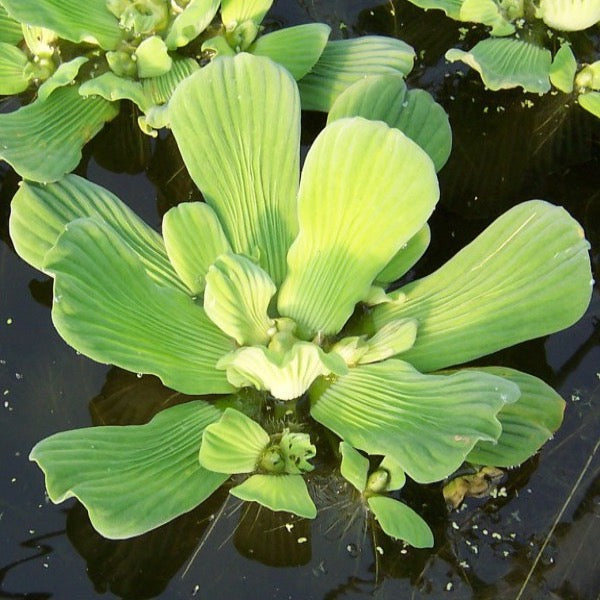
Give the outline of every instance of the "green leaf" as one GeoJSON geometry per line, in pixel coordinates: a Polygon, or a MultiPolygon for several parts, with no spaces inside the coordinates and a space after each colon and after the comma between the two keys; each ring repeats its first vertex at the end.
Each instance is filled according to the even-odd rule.
{"type": "Polygon", "coordinates": [[[42,182],[55,181],[76,167],[81,159],[81,152],[83,145],[97,134],[106,122],[115,117],[118,112],[118,105],[112,104],[100,98],[85,99],[80,96],[76,87],[69,86],[57,90],[46,100],[38,100],[14,112],[0,115],[0,137],[2,141],[0,148],[0,157],[10,164],[23,178],[42,182]]]}
{"type": "Polygon", "coordinates": [[[553,59],[550,70],[550,80],[553,85],[561,91],[565,93],[572,93],[577,65],[576,60],[569,43],[563,43],[553,59]]]}
{"type": "Polygon", "coordinates": [[[42,58],[52,59],[56,45],[58,40],[58,36],[55,31],[46,28],[23,24],[22,31],[25,43],[32,54],[42,58]]]}
{"type": "Polygon", "coordinates": [[[460,11],[463,1],[464,0],[408,0],[413,4],[426,10],[435,9],[443,10],[446,15],[455,20],[460,20],[460,11]]]}
{"type": "Polygon", "coordinates": [[[305,76],[313,67],[323,52],[329,36],[331,29],[328,25],[321,23],[308,24],[285,28],[259,37],[257,41],[247,50],[257,56],[264,56],[285,67],[297,81],[305,76]]]}
{"type": "Polygon", "coordinates": [[[278,303],[280,313],[295,320],[310,337],[318,332],[328,335],[339,331],[352,313],[356,303],[367,296],[373,280],[407,241],[419,231],[430,215],[438,198],[438,186],[433,165],[425,152],[398,130],[389,128],[385,123],[356,118],[336,120],[322,131],[309,151],[305,162],[298,199],[298,213],[300,232],[288,254],[288,275],[280,291],[278,303]]]}
{"type": "Polygon", "coordinates": [[[257,25],[259,25],[270,8],[274,0],[221,0],[221,9],[222,21],[228,29],[232,23],[239,24],[249,21],[253,22],[257,25]]]}
{"type": "Polygon", "coordinates": [[[199,454],[200,464],[205,468],[215,472],[228,474],[249,473],[255,471],[262,455],[270,440],[269,436],[263,428],[256,422],[237,410],[227,408],[219,421],[208,426],[204,433],[199,454]]]}
{"type": "Polygon", "coordinates": [[[231,251],[229,243],[213,210],[207,204],[199,202],[185,202],[171,209],[165,214],[162,225],[165,247],[172,265],[181,279],[194,295],[200,294],[204,291],[206,274],[210,266],[218,256],[231,251]]]}
{"type": "Polygon", "coordinates": [[[515,401],[519,395],[519,389],[514,383],[486,373],[463,371],[450,376],[421,374],[407,363],[392,358],[384,362],[359,366],[331,383],[321,379],[311,387],[311,416],[354,447],[368,453],[389,456],[414,480],[421,483],[439,481],[458,468],[479,440],[495,441],[502,431],[496,415],[505,403],[515,401]]]}
{"type": "Polygon", "coordinates": [[[592,26],[600,21],[600,2],[597,0],[541,0],[537,14],[550,27],[563,31],[580,31],[592,26]]]}
{"type": "Polygon", "coordinates": [[[120,27],[127,32],[127,37],[135,37],[139,39],[158,32],[163,32],[168,24],[170,16],[169,3],[164,0],[105,0],[109,10],[119,21],[120,27]]]}
{"type": "Polygon", "coordinates": [[[204,308],[210,319],[224,332],[235,339],[240,346],[250,346],[256,344],[268,344],[271,334],[275,332],[275,323],[267,314],[270,301],[276,292],[276,288],[268,274],[248,258],[241,255],[223,254],[209,267],[206,277],[206,287],[204,297],[204,308]]]}
{"type": "Polygon", "coordinates": [[[273,475],[257,474],[251,476],[241,484],[231,489],[230,493],[234,496],[246,501],[254,501],[274,511],[283,511],[307,518],[316,518],[316,508],[308,493],[307,487],[301,475],[273,475]]]}
{"type": "Polygon", "coordinates": [[[383,531],[389,536],[406,542],[416,548],[429,548],[433,546],[434,540],[431,530],[425,521],[414,511],[406,505],[389,497],[379,496],[373,496],[368,499],[368,504],[383,531]]]}
{"type": "Polygon", "coordinates": [[[86,0],[84,7],[80,0],[38,0],[31,2],[20,0],[2,0],[2,4],[8,13],[10,17],[22,23],[47,28],[56,32],[61,38],[74,42],[85,42],[99,45],[104,49],[113,50],[121,40],[122,32],[117,21],[107,8],[105,0],[86,0]]]}
{"type": "Polygon", "coordinates": [[[422,90],[408,90],[401,74],[391,73],[362,79],[352,85],[339,95],[332,107],[328,117],[328,123],[346,117],[360,116],[367,119],[384,121],[391,127],[397,128],[414,141],[429,155],[438,171],[443,167],[450,154],[452,142],[452,134],[447,115],[442,107],[434,101],[430,94],[422,90]]]}
{"type": "Polygon", "coordinates": [[[451,62],[462,61],[480,73],[483,82],[491,90],[508,89],[521,86],[524,91],[542,94],[550,90],[549,74],[551,65],[551,55],[549,51],[543,48],[524,41],[512,38],[494,39],[490,38],[479,42],[468,52],[453,48],[446,52],[446,59],[451,62]]]}
{"type": "Polygon", "coordinates": [[[77,76],[82,65],[88,62],[89,58],[83,57],[77,57],[67,62],[61,64],[49,79],[48,79],[38,88],[38,97],[43,100],[48,98],[52,92],[61,87],[67,86],[73,82],[77,76]]]}
{"type": "Polygon", "coordinates": [[[170,50],[174,50],[179,47],[185,46],[199,35],[210,25],[218,10],[220,4],[219,0],[191,0],[182,12],[175,18],[168,31],[165,41],[166,45],[170,50]]]}
{"type": "Polygon", "coordinates": [[[177,86],[185,79],[200,69],[199,65],[196,60],[189,58],[183,58],[174,56],[171,69],[163,75],[146,79],[142,83],[145,96],[149,99],[151,103],[160,105],[168,102],[177,86]]]}
{"type": "Polygon", "coordinates": [[[600,92],[588,92],[579,95],[577,100],[580,106],[592,114],[599,118],[600,118],[600,92]]]}
{"type": "Polygon", "coordinates": [[[402,294],[406,300],[376,307],[372,314],[375,329],[396,318],[415,318],[420,323],[416,342],[402,357],[421,371],[427,372],[465,362],[526,340],[552,333],[568,327],[579,319],[589,304],[592,286],[592,278],[587,242],[580,226],[564,209],[539,200],[533,200],[516,206],[497,219],[478,237],[433,274],[411,283],[390,295],[402,294]]]}
{"type": "Polygon", "coordinates": [[[235,252],[253,256],[259,251],[260,266],[268,272],[276,285],[280,284],[286,272],[286,253],[297,231],[296,203],[299,169],[300,108],[296,84],[288,72],[268,59],[240,53],[234,58],[219,58],[180,84],[170,102],[173,133],[192,177],[216,213],[235,252]]]}
{"type": "Polygon", "coordinates": [[[129,100],[136,104],[143,113],[152,105],[149,99],[145,94],[141,83],[137,81],[116,75],[115,73],[109,71],[85,82],[80,86],[79,91],[80,95],[84,97],[96,96],[111,102],[122,100],[129,100]]]}
{"type": "Polygon", "coordinates": [[[219,417],[220,411],[201,401],[194,401],[163,410],[146,425],[93,427],[58,433],[38,443],[31,452],[30,459],[37,462],[45,474],[48,494],[53,502],[58,503],[75,496],[87,509],[94,528],[106,538],[121,539],[135,536],[155,528],[192,509],[203,501],[224,482],[226,476],[205,470],[198,464],[197,455],[204,428],[219,417]]]}
{"type": "Polygon", "coordinates": [[[276,352],[261,346],[243,347],[222,358],[217,365],[218,368],[227,370],[227,378],[232,385],[238,388],[252,386],[259,390],[269,391],[274,397],[283,400],[290,400],[302,396],[317,377],[347,372],[347,368],[342,358],[334,353],[327,354],[316,345],[309,342],[297,342],[286,352],[276,352]]]}
{"type": "Polygon", "coordinates": [[[593,63],[585,65],[577,75],[575,82],[578,87],[585,88],[597,91],[600,91],[600,61],[596,61],[593,63]]]}
{"type": "Polygon", "coordinates": [[[416,338],[418,325],[416,319],[400,319],[398,320],[389,322],[376,332],[371,338],[367,340],[368,350],[358,359],[358,364],[366,364],[381,361],[405,352],[413,346],[416,338]]]}
{"type": "Polygon", "coordinates": [[[361,493],[365,490],[367,482],[367,478],[369,467],[369,460],[361,454],[349,444],[342,440],[339,445],[339,449],[342,459],[341,458],[340,470],[342,477],[349,482],[361,493]]]}
{"type": "Polygon", "coordinates": [[[156,35],[146,38],[139,44],[135,52],[137,63],[138,77],[143,78],[156,77],[166,74],[170,69],[172,65],[172,59],[168,53],[168,49],[161,37],[156,35]]]}
{"type": "Polygon", "coordinates": [[[328,112],[337,98],[347,87],[369,75],[379,75],[389,73],[399,73],[406,76],[412,69],[414,60],[414,50],[402,40],[379,36],[365,36],[353,39],[329,41],[319,59],[311,71],[299,83],[302,109],[328,112]]]}
{"type": "Polygon", "coordinates": [[[284,461],[284,468],[286,473],[291,474],[299,474],[314,470],[314,466],[308,461],[316,456],[316,446],[311,443],[309,434],[298,432],[291,432],[286,428],[283,432],[278,447],[278,449],[284,461]]]}
{"type": "Polygon", "coordinates": [[[389,479],[386,486],[385,491],[395,491],[404,487],[406,481],[406,477],[403,467],[391,456],[385,456],[379,465],[378,469],[384,469],[389,475],[389,479]]]}
{"type": "Polygon", "coordinates": [[[467,461],[483,465],[505,467],[519,465],[530,457],[548,440],[561,424],[566,403],[552,388],[536,377],[505,367],[478,368],[478,370],[493,374],[513,382],[519,386],[521,394],[517,402],[505,405],[498,414],[503,431],[495,444],[488,442],[479,442],[467,457],[467,461]]]}
{"type": "Polygon", "coordinates": [[[29,78],[24,75],[24,68],[28,62],[27,56],[18,48],[11,44],[0,41],[0,94],[5,95],[17,94],[25,90],[29,87],[29,78]]]}
{"type": "Polygon", "coordinates": [[[225,393],[232,390],[224,376],[215,366],[218,359],[231,349],[231,341],[214,326],[202,309],[186,294],[176,289],[159,286],[148,276],[139,257],[109,225],[88,218],[70,222],[53,248],[47,253],[44,268],[55,277],[54,287],[53,322],[61,336],[76,349],[97,361],[116,365],[134,372],[155,374],[168,386],[187,394],[225,393]]]}
{"type": "Polygon", "coordinates": [[[23,39],[23,35],[21,23],[9,17],[5,8],[0,3],[0,42],[9,44],[15,46],[23,39]]]}
{"type": "Polygon", "coordinates": [[[376,283],[386,285],[397,280],[410,270],[418,261],[423,256],[429,245],[431,237],[430,227],[426,224],[401,248],[381,272],[376,276],[376,283]]]}
{"type": "Polygon", "coordinates": [[[510,35],[515,32],[515,27],[505,16],[497,3],[493,0],[463,0],[459,14],[459,20],[464,21],[480,23],[491,27],[490,34],[494,36],[503,36],[510,35]]]}
{"type": "Polygon", "coordinates": [[[70,221],[91,216],[94,220],[107,223],[139,257],[148,275],[159,285],[187,290],[171,266],[161,237],[120,200],[107,190],[76,175],[67,175],[59,181],[48,185],[31,182],[22,182],[11,203],[10,233],[16,252],[26,261],[39,270],[43,270],[45,256],[70,221]]]}

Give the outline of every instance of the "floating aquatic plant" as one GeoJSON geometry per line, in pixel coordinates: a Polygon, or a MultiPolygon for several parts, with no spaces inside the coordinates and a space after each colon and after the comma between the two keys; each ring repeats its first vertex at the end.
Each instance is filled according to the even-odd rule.
{"type": "Polygon", "coordinates": [[[438,199],[437,171],[449,152],[449,130],[438,105],[407,89],[400,77],[386,76],[355,84],[333,104],[328,124],[310,148],[299,180],[300,96],[291,74],[267,58],[242,53],[219,58],[181,83],[170,101],[171,125],[184,160],[207,203],[182,203],[165,214],[161,238],[110,192],[72,174],[49,185],[24,181],[13,202],[9,228],[16,250],[28,263],[54,277],[53,324],[72,347],[96,360],[137,372],[157,374],[166,385],[187,394],[208,396],[164,410],[145,425],[92,427],[55,434],[37,444],[30,455],[44,471],[49,496],[55,503],[74,496],[86,506],[95,529],[109,538],[126,538],[150,530],[193,508],[232,476],[232,495],[309,518],[317,513],[310,495],[311,462],[321,449],[310,433],[321,427],[339,436],[341,473],[386,533],[417,546],[431,546],[433,537],[422,517],[398,499],[407,476],[419,483],[441,482],[465,462],[502,467],[519,464],[538,450],[561,422],[564,402],[550,387],[531,375],[500,367],[450,368],[510,345],[568,327],[584,313],[592,293],[587,241],[580,226],[562,209],[537,199],[512,208],[436,272],[387,293],[386,286],[409,270],[429,244],[427,221],[438,199]],[[303,420],[300,398],[310,405],[303,420]],[[416,142],[396,128],[402,125],[416,142]]]}

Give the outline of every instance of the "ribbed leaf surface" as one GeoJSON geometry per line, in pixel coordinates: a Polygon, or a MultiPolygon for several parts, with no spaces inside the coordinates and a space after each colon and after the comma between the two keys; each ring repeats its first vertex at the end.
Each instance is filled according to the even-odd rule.
{"type": "Polygon", "coordinates": [[[6,9],[0,4],[0,42],[7,43],[11,45],[17,45],[23,38],[23,33],[21,24],[17,21],[8,16],[6,9]]]}
{"type": "Polygon", "coordinates": [[[600,2],[597,0],[540,0],[539,13],[544,22],[550,27],[563,31],[579,31],[588,28],[600,21],[600,2]]]}
{"type": "Polygon", "coordinates": [[[401,248],[381,272],[376,276],[376,283],[381,284],[388,284],[397,280],[410,270],[424,254],[428,247],[431,239],[431,232],[429,226],[426,224],[401,248]]]}
{"type": "Polygon", "coordinates": [[[6,95],[17,94],[25,90],[29,87],[29,79],[24,75],[23,70],[28,61],[27,56],[18,48],[10,43],[0,42],[0,95],[6,95]]]}
{"type": "Polygon", "coordinates": [[[259,25],[270,8],[274,0],[221,0],[221,12],[223,23],[227,26],[231,23],[241,23],[250,20],[259,25]]]}
{"type": "Polygon", "coordinates": [[[148,79],[146,79],[142,82],[145,95],[153,104],[163,104],[169,101],[176,87],[185,79],[200,68],[196,60],[189,58],[181,58],[173,57],[172,67],[166,74],[148,79]]]}

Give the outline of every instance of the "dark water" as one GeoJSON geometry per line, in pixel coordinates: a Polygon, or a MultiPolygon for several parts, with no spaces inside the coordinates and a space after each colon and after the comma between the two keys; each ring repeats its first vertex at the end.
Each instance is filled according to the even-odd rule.
{"type": "MultiPolygon", "coordinates": [[[[569,330],[512,348],[481,361],[485,364],[505,364],[535,374],[557,389],[568,402],[564,426],[536,457],[507,474],[496,497],[469,501],[460,511],[447,512],[438,485],[405,490],[406,499],[424,515],[434,530],[436,545],[431,551],[406,549],[367,528],[358,508],[338,491],[336,476],[324,477],[319,489],[320,516],[311,523],[241,506],[218,491],[209,502],[167,526],[136,539],[119,542],[104,540],[92,530],[84,509],[71,501],[55,507],[45,499],[42,474],[26,457],[35,442],[56,431],[93,424],[144,422],[157,409],[184,400],[154,379],[99,365],[75,353],[55,334],[50,317],[51,285],[45,277],[25,264],[13,253],[7,234],[8,207],[18,179],[5,165],[1,170],[0,321],[0,598],[58,599],[129,598],[270,599],[455,598],[592,600],[600,595],[600,291],[597,283],[592,303],[584,318],[569,330]]],[[[566,207],[584,226],[592,247],[595,280],[599,280],[600,216],[600,124],[563,95],[539,98],[515,92],[485,93],[476,77],[446,72],[442,53],[458,41],[458,26],[435,12],[426,14],[405,3],[380,3],[367,0],[279,0],[269,15],[273,26],[320,20],[331,23],[337,37],[374,33],[397,35],[414,46],[421,57],[408,82],[430,90],[449,112],[454,133],[453,155],[441,174],[442,201],[432,220],[433,244],[413,276],[430,272],[481,231],[495,216],[517,202],[537,196],[566,207]],[[523,99],[531,99],[534,107],[523,106],[523,99]]],[[[115,192],[158,230],[163,212],[176,202],[197,196],[168,135],[154,144],[136,132],[132,114],[125,110],[120,120],[89,146],[79,171],[115,192]]],[[[598,29],[575,39],[580,57],[598,59],[598,29]]],[[[307,144],[324,124],[320,115],[305,115],[303,135],[307,144]]],[[[481,31],[468,32],[474,40],[481,31]]]]}

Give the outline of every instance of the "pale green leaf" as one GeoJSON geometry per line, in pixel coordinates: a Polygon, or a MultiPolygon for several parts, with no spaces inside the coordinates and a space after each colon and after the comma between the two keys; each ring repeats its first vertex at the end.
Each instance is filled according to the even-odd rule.
{"type": "Polygon", "coordinates": [[[579,95],[577,100],[580,106],[592,114],[599,118],[600,118],[600,92],[596,92],[592,91],[579,95]]]}
{"type": "Polygon", "coordinates": [[[223,254],[210,266],[206,275],[206,286],[204,296],[204,309],[211,320],[224,332],[235,339],[240,346],[259,344],[268,344],[271,334],[275,332],[275,323],[267,314],[270,301],[276,292],[276,288],[269,275],[250,259],[241,255],[223,254]]]}
{"type": "Polygon", "coordinates": [[[109,225],[89,218],[70,222],[46,257],[44,269],[54,276],[53,322],[61,336],[76,349],[97,361],[116,365],[134,372],[155,374],[168,386],[187,394],[225,393],[231,391],[224,374],[216,369],[218,359],[232,349],[231,341],[214,326],[201,307],[186,294],[176,289],[159,286],[148,276],[139,257],[109,225]]]}
{"type": "Polygon", "coordinates": [[[555,55],[552,62],[549,75],[551,83],[562,92],[567,93],[572,93],[574,81],[577,68],[577,63],[569,43],[563,43],[555,55]]]}
{"type": "Polygon", "coordinates": [[[296,80],[301,79],[311,70],[323,52],[329,36],[331,29],[328,25],[321,23],[312,23],[286,28],[259,37],[257,41],[247,50],[255,55],[267,57],[286,68],[296,80]]]}
{"type": "Polygon", "coordinates": [[[232,23],[239,24],[249,21],[253,22],[257,25],[259,25],[270,8],[274,0],[221,0],[221,9],[222,21],[228,29],[232,23]]]}
{"type": "Polygon", "coordinates": [[[48,79],[38,88],[38,97],[43,100],[49,97],[51,93],[60,87],[63,87],[72,83],[77,76],[82,65],[86,63],[90,59],[83,57],[77,57],[67,62],[61,64],[49,79],[48,79]]]}
{"type": "Polygon", "coordinates": [[[168,49],[161,37],[156,35],[146,38],[139,44],[135,52],[138,74],[139,78],[144,78],[157,77],[166,74],[170,69],[172,65],[172,59],[168,53],[168,49]]]}
{"type": "Polygon", "coordinates": [[[307,518],[316,518],[316,508],[309,494],[305,483],[301,475],[275,475],[257,474],[251,476],[241,484],[231,489],[229,494],[246,501],[254,501],[274,511],[283,511],[307,518]]]}
{"type": "Polygon", "coordinates": [[[286,274],[286,252],[297,231],[296,203],[299,169],[300,108],[296,84],[288,72],[268,59],[240,53],[234,58],[225,57],[217,59],[181,83],[170,101],[172,129],[190,174],[216,213],[235,252],[255,257],[258,249],[260,264],[278,286],[286,274]]]}
{"type": "Polygon", "coordinates": [[[293,318],[309,337],[319,332],[326,334],[338,333],[352,313],[356,303],[366,297],[374,279],[406,242],[419,231],[430,215],[438,198],[438,186],[432,162],[423,150],[399,131],[383,123],[357,118],[336,120],[322,131],[308,153],[304,167],[298,199],[298,213],[300,232],[288,254],[288,275],[280,290],[278,305],[281,315],[293,318]]]}
{"type": "Polygon", "coordinates": [[[23,24],[22,31],[25,43],[32,54],[42,58],[52,58],[58,37],[55,31],[46,28],[23,24]]]}
{"type": "Polygon", "coordinates": [[[431,530],[427,524],[416,512],[406,505],[389,497],[381,496],[373,496],[368,499],[368,504],[383,531],[390,537],[404,541],[415,548],[429,548],[433,546],[434,540],[431,530]]]}
{"type": "Polygon", "coordinates": [[[425,483],[441,480],[458,468],[479,440],[495,441],[502,431],[496,415],[505,403],[515,401],[519,395],[519,389],[514,383],[486,373],[463,371],[450,376],[421,374],[407,363],[394,359],[385,362],[359,366],[331,383],[322,379],[311,387],[311,416],[354,447],[370,454],[389,456],[415,481],[425,483]]]}
{"type": "Polygon", "coordinates": [[[58,433],[38,443],[31,452],[30,459],[36,461],[45,473],[48,495],[53,502],[58,503],[75,496],[87,509],[94,528],[105,537],[113,539],[129,538],[153,529],[192,509],[203,501],[224,482],[226,476],[205,470],[198,463],[197,456],[204,428],[219,418],[220,412],[203,401],[194,401],[163,410],[147,424],[130,426],[106,426],[80,429],[58,433]]]}
{"type": "Polygon", "coordinates": [[[477,369],[496,375],[513,382],[519,386],[521,394],[517,402],[505,405],[497,415],[502,427],[502,432],[496,444],[479,441],[467,457],[467,461],[487,466],[508,467],[521,464],[536,452],[552,435],[559,427],[562,421],[565,404],[564,400],[548,385],[536,377],[505,367],[488,367],[477,369]]]}
{"type": "Polygon", "coordinates": [[[217,12],[220,4],[219,0],[191,0],[184,9],[175,19],[169,29],[165,39],[165,43],[170,50],[185,46],[203,32],[210,24],[217,12]]]}
{"type": "Polygon", "coordinates": [[[0,42],[12,45],[17,45],[22,40],[23,36],[21,23],[9,17],[5,8],[0,3],[0,42]]]}
{"type": "Polygon", "coordinates": [[[45,256],[54,245],[68,223],[79,218],[90,217],[101,222],[105,222],[136,252],[150,277],[159,285],[187,290],[171,266],[161,237],[120,200],[107,190],[76,175],[68,175],[58,181],[47,185],[31,182],[22,182],[11,203],[10,234],[17,253],[26,261],[39,270],[43,270],[45,256]]]}
{"type": "Polygon", "coordinates": [[[361,454],[349,444],[342,440],[339,445],[339,449],[341,456],[340,470],[342,477],[349,482],[361,493],[365,490],[366,486],[369,467],[369,460],[361,454]]]}
{"type": "Polygon", "coordinates": [[[68,86],[57,90],[46,100],[38,100],[11,113],[0,114],[0,157],[10,164],[23,178],[42,182],[55,181],[75,168],[81,159],[82,146],[99,132],[105,122],[115,117],[118,112],[118,105],[110,103],[101,98],[84,99],[80,96],[77,87],[68,86]]]}
{"type": "Polygon", "coordinates": [[[6,95],[17,94],[25,90],[29,87],[29,79],[24,73],[24,68],[28,62],[27,56],[20,49],[13,45],[5,42],[0,42],[0,95],[6,95]]]}
{"type": "Polygon", "coordinates": [[[241,473],[250,473],[255,471],[262,455],[270,440],[269,436],[260,425],[239,411],[228,407],[219,421],[208,426],[204,433],[199,454],[199,462],[205,468],[220,473],[234,474],[241,473]]]}
{"type": "Polygon", "coordinates": [[[314,470],[314,466],[308,461],[316,456],[316,446],[311,443],[310,435],[302,432],[292,432],[286,428],[283,432],[277,448],[284,462],[284,469],[287,474],[299,474],[314,470]]]}
{"type": "Polygon", "coordinates": [[[205,277],[209,267],[218,256],[231,250],[229,243],[213,210],[207,204],[199,202],[185,202],[169,210],[164,216],[162,226],[165,247],[172,265],[181,279],[195,295],[202,293],[205,286],[205,277]]]}
{"type": "Polygon", "coordinates": [[[379,36],[363,36],[363,37],[344,40],[329,41],[319,59],[311,71],[299,83],[302,109],[328,112],[336,99],[347,87],[369,75],[378,75],[388,73],[399,73],[406,76],[412,69],[414,60],[414,50],[406,43],[398,39],[379,36]]]}
{"type": "Polygon", "coordinates": [[[419,323],[416,344],[402,356],[421,371],[427,372],[465,362],[526,340],[564,329],[579,319],[589,304],[592,287],[592,278],[587,242],[580,226],[564,209],[539,200],[532,200],[518,205],[501,216],[473,241],[433,274],[402,287],[398,292],[406,297],[403,302],[377,306],[372,313],[375,329],[396,318],[416,318],[419,323]]]}
{"type": "Polygon", "coordinates": [[[139,82],[125,77],[121,77],[110,71],[102,74],[92,79],[85,81],[79,88],[79,94],[84,97],[96,96],[111,102],[122,100],[129,100],[135,103],[144,113],[151,105],[150,99],[144,93],[143,85],[139,82]]]}
{"type": "Polygon", "coordinates": [[[142,83],[145,96],[149,99],[151,103],[160,105],[168,102],[177,86],[185,79],[195,72],[200,68],[198,62],[191,58],[173,57],[172,67],[167,73],[161,76],[145,79],[142,83]]]}
{"type": "Polygon", "coordinates": [[[434,163],[437,171],[441,169],[449,157],[452,143],[452,134],[447,115],[442,107],[434,101],[430,94],[422,90],[407,90],[402,74],[392,73],[364,78],[349,87],[335,100],[328,117],[328,123],[346,117],[360,116],[367,119],[384,121],[391,127],[399,129],[426,151],[434,163]]]}
{"type": "Polygon", "coordinates": [[[577,86],[581,88],[585,88],[597,91],[600,91],[600,60],[593,63],[585,65],[577,75],[575,81],[577,86]]]}
{"type": "Polygon", "coordinates": [[[482,79],[485,85],[491,90],[507,89],[521,86],[524,91],[543,94],[550,90],[549,74],[552,60],[550,52],[546,49],[515,38],[491,38],[480,41],[468,52],[454,48],[446,51],[446,59],[451,62],[462,61],[480,73],[482,79]]]}
{"type": "Polygon", "coordinates": [[[258,346],[241,348],[219,360],[218,368],[227,370],[227,377],[230,383],[237,388],[251,386],[259,390],[269,391],[274,397],[283,400],[289,400],[297,398],[304,394],[318,376],[326,376],[332,373],[338,374],[347,372],[347,368],[342,358],[335,353],[326,354],[321,348],[311,342],[297,342],[286,352],[277,352],[258,346]]]}
{"type": "Polygon", "coordinates": [[[22,23],[47,28],[56,32],[61,38],[75,42],[96,43],[103,48],[110,50],[116,48],[122,37],[122,32],[117,21],[107,8],[105,0],[86,0],[85,5],[79,0],[38,0],[34,2],[19,0],[2,0],[2,4],[12,18],[22,23]]]}
{"type": "Polygon", "coordinates": [[[409,350],[414,344],[417,334],[418,325],[416,319],[400,319],[385,324],[382,328],[377,331],[371,338],[367,340],[368,349],[358,360],[358,364],[366,364],[381,361],[409,350]]]}
{"type": "Polygon", "coordinates": [[[383,469],[388,472],[389,478],[385,490],[388,491],[395,491],[400,489],[405,486],[406,478],[404,470],[398,461],[391,456],[385,456],[377,468],[379,469],[383,469]]]}
{"type": "Polygon", "coordinates": [[[464,0],[408,0],[413,4],[426,10],[433,9],[438,9],[443,11],[448,16],[458,21],[460,17],[460,11],[463,1],[464,0]]]}
{"type": "Polygon", "coordinates": [[[538,14],[549,27],[563,31],[580,31],[592,26],[600,21],[600,2],[597,0],[541,0],[539,5],[538,14]]]}
{"type": "Polygon", "coordinates": [[[493,0],[463,0],[459,13],[459,20],[484,24],[491,27],[490,34],[494,36],[503,36],[510,35],[515,32],[515,27],[505,16],[501,10],[499,5],[493,0]]]}
{"type": "Polygon", "coordinates": [[[384,284],[388,284],[397,280],[412,268],[424,254],[428,247],[431,239],[431,232],[429,226],[426,224],[401,248],[381,272],[376,276],[376,283],[384,284]]]}

